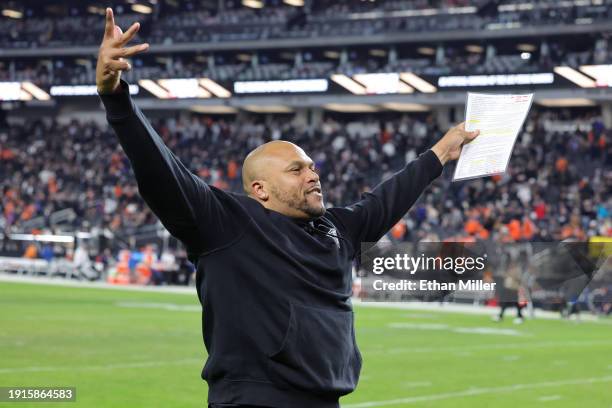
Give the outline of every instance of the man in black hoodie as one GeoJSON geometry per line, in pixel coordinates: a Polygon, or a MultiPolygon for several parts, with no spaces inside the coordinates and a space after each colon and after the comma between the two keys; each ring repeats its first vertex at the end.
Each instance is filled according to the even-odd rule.
{"type": "Polygon", "coordinates": [[[203,308],[203,338],[209,355],[202,373],[209,386],[209,406],[250,406],[284,408],[339,408],[339,397],[353,391],[357,384],[362,360],[355,342],[354,320],[351,302],[351,263],[360,251],[360,242],[376,242],[405,214],[432,180],[441,174],[443,163],[458,157],[462,144],[477,136],[459,126],[452,129],[432,148],[349,207],[325,209],[319,177],[312,161],[301,148],[289,142],[277,141],[260,146],[247,156],[243,165],[243,184],[246,195],[225,192],[207,184],[188,170],[167,147],[129,96],[128,84],[120,80],[120,72],[131,68],[124,58],[146,50],[147,44],[124,47],[140,28],[137,22],[124,33],[114,23],[112,10],[107,9],[105,36],[99,51],[96,84],[110,123],[131,163],[142,197],[168,230],[186,245],[190,259],[197,267],[197,292],[203,308]]]}

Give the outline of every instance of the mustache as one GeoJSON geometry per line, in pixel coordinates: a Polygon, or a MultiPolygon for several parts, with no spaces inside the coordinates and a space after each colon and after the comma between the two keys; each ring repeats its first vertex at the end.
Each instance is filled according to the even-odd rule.
{"type": "Polygon", "coordinates": [[[306,191],[306,194],[308,194],[315,191],[319,193],[322,193],[321,185],[317,185],[311,188],[306,191]]]}

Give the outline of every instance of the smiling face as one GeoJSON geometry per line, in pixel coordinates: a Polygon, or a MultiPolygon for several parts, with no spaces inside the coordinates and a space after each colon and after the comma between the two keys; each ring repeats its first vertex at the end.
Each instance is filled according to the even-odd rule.
{"type": "Polygon", "coordinates": [[[325,209],[319,177],[312,161],[301,148],[291,143],[283,141],[273,141],[258,147],[249,154],[243,163],[243,188],[248,195],[261,203],[267,208],[281,213],[292,218],[309,219],[320,217],[325,213],[325,209]]]}

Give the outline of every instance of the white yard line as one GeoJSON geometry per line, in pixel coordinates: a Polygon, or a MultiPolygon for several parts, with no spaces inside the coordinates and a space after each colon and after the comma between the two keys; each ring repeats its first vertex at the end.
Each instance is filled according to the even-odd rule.
{"type": "Polygon", "coordinates": [[[0,368],[0,375],[3,374],[25,372],[43,372],[66,371],[90,371],[114,369],[145,368],[152,367],[174,365],[188,365],[196,363],[203,363],[204,358],[198,359],[192,358],[190,359],[184,359],[168,361],[147,361],[127,363],[118,363],[101,365],[79,366],[72,366],[68,365],[64,366],[34,366],[26,367],[0,368]]]}
{"type": "Polygon", "coordinates": [[[160,309],[169,311],[192,312],[201,312],[203,307],[195,305],[182,305],[171,303],[149,302],[118,302],[114,304],[119,307],[132,308],[160,309]]]}
{"type": "Polygon", "coordinates": [[[562,399],[563,398],[559,395],[553,395],[549,396],[543,396],[538,398],[538,401],[545,402],[550,401],[554,401],[562,399]]]}
{"type": "Polygon", "coordinates": [[[582,341],[541,342],[506,343],[496,344],[486,344],[470,346],[442,347],[410,347],[386,348],[365,348],[361,351],[370,355],[375,354],[393,354],[409,352],[411,353],[448,352],[452,353],[465,351],[484,350],[499,350],[527,348],[548,348],[557,346],[568,347],[578,347],[604,345],[612,346],[612,340],[586,340],[582,341]]]}
{"type": "Polygon", "coordinates": [[[476,396],[479,395],[502,393],[528,389],[533,389],[564,386],[569,385],[577,385],[599,383],[612,382],[612,376],[606,376],[604,377],[598,377],[568,380],[542,382],[538,383],[515,384],[506,386],[485,388],[481,387],[476,387],[457,392],[443,393],[387,400],[374,401],[350,404],[343,404],[341,408],[365,408],[387,406],[403,404],[409,404],[432,401],[476,396]]]}
{"type": "Polygon", "coordinates": [[[166,293],[195,295],[196,291],[195,287],[185,286],[154,286],[132,285],[114,285],[103,282],[94,282],[78,281],[61,278],[36,277],[19,275],[12,274],[0,273],[0,282],[7,282],[33,284],[40,284],[67,287],[121,290],[143,292],[166,293]]]}

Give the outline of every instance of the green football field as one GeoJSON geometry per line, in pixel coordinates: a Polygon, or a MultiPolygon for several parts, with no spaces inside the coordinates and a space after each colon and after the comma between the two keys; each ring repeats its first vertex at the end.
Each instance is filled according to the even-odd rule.
{"type": "MultiPolygon", "coordinates": [[[[389,407],[561,407],[612,408],[612,320],[574,322],[554,320],[532,320],[517,326],[509,319],[502,323],[492,323],[489,316],[479,315],[356,306],[357,337],[364,359],[361,381],[356,392],[342,400],[342,408],[389,407]]],[[[33,407],[205,407],[207,389],[199,374],[205,358],[201,336],[199,304],[195,295],[56,286],[0,282],[0,386],[75,386],[78,400],[72,403],[0,403],[0,406],[33,407]]]]}

